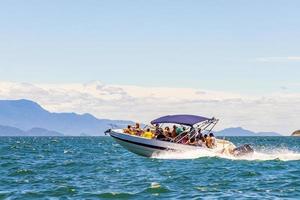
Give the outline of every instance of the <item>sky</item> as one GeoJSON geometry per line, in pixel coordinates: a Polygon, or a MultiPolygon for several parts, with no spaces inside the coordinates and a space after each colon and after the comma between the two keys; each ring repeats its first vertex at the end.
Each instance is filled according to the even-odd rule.
{"type": "Polygon", "coordinates": [[[221,117],[224,122],[220,127],[233,126],[241,126],[258,131],[276,131],[288,134],[295,129],[299,129],[300,119],[299,101],[300,89],[300,2],[289,0],[248,0],[176,1],[159,0],[105,1],[94,0],[76,1],[67,0],[33,1],[2,0],[0,4],[0,85],[0,98],[31,98],[53,111],[72,111],[81,113],[90,112],[99,118],[103,117],[118,119],[122,118],[145,121],[170,112],[215,114],[221,117]],[[58,100],[59,95],[54,92],[65,92],[72,95],[63,101],[58,100]],[[136,111],[119,105],[135,102],[136,111]],[[92,93],[98,87],[102,95],[92,93]],[[90,94],[89,98],[83,98],[86,93],[90,94]],[[175,110],[181,104],[181,110],[175,110]]]}

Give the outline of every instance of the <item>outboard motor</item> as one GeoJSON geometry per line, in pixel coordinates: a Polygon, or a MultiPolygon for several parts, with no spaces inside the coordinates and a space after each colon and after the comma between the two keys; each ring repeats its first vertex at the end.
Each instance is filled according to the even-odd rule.
{"type": "Polygon", "coordinates": [[[252,147],[248,144],[246,144],[241,146],[240,146],[234,149],[233,152],[234,156],[243,156],[248,154],[252,154],[254,151],[252,147]]]}

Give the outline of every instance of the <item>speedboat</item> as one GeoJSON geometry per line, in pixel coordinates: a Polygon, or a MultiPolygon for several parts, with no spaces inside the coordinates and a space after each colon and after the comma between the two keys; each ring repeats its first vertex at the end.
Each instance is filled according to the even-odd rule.
{"type": "Polygon", "coordinates": [[[219,120],[215,118],[208,118],[200,116],[194,115],[168,115],[156,119],[151,121],[152,129],[159,127],[158,130],[162,130],[163,127],[167,125],[174,125],[174,124],[178,127],[182,127],[183,131],[174,138],[167,140],[162,140],[154,138],[152,139],[145,138],[141,136],[124,133],[124,129],[110,129],[106,131],[113,139],[126,149],[131,152],[142,156],[149,157],[163,153],[171,151],[181,152],[188,151],[201,150],[210,151],[216,153],[230,152],[236,156],[242,155],[253,152],[253,149],[249,145],[243,149],[244,146],[236,148],[236,146],[231,142],[224,139],[216,139],[215,144],[213,148],[207,148],[206,146],[202,146],[192,145],[187,142],[183,143],[183,137],[193,138],[197,139],[199,134],[209,134],[218,122],[219,120]]]}

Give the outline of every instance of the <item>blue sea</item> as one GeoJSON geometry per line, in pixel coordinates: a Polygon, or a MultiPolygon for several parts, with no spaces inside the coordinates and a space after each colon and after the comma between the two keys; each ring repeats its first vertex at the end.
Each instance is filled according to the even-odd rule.
{"type": "Polygon", "coordinates": [[[169,153],[153,158],[146,158],[135,155],[124,149],[109,137],[0,137],[0,199],[150,199],[273,199],[300,199],[300,137],[233,137],[228,139],[238,145],[246,143],[252,144],[256,151],[253,155],[237,159],[218,155],[202,155],[201,152],[169,153]]]}

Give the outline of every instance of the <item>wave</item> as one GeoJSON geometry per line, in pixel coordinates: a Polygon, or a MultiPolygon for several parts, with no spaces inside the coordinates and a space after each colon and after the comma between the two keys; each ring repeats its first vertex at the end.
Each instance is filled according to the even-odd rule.
{"type": "MultiPolygon", "coordinates": [[[[157,182],[152,182],[149,187],[146,188],[139,192],[134,193],[132,192],[106,192],[98,194],[96,196],[101,198],[108,199],[127,199],[140,197],[144,195],[148,195],[147,196],[150,194],[154,196],[158,196],[161,194],[171,192],[168,188],[161,186],[161,184],[157,182]]],[[[142,199],[141,197],[140,199],[142,199]]]]}
{"type": "Polygon", "coordinates": [[[277,149],[271,149],[255,150],[253,154],[251,154],[243,156],[236,157],[232,155],[228,155],[219,153],[212,152],[208,150],[201,150],[183,151],[179,152],[175,151],[168,151],[154,155],[153,154],[152,158],[161,159],[196,159],[206,157],[215,157],[233,160],[246,160],[253,161],[257,160],[259,161],[276,160],[287,161],[300,160],[300,152],[293,151],[285,148],[279,148],[277,149]]]}

